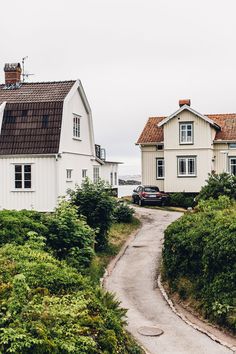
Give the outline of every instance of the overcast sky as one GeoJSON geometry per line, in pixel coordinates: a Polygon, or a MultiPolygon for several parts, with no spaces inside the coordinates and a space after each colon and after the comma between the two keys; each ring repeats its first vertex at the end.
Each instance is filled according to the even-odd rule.
{"type": "MultiPolygon", "coordinates": [[[[0,36],[0,67],[3,68],[5,62],[19,62],[24,55],[29,57],[26,63],[26,71],[36,74],[29,81],[42,81],[63,80],[80,78],[93,111],[93,117],[96,142],[106,148],[109,158],[125,162],[119,171],[123,174],[140,173],[140,156],[139,147],[134,145],[146,121],[149,116],[168,115],[178,109],[178,99],[191,97],[192,107],[202,113],[223,113],[236,111],[236,22],[235,18],[236,8],[235,0],[98,0],[42,0],[38,1],[26,0],[1,1],[0,36]]],[[[4,82],[3,69],[0,75],[0,81],[4,82]]]]}

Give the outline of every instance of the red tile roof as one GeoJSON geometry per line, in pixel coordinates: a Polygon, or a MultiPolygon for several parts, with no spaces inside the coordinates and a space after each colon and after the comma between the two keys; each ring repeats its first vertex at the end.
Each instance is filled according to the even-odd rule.
{"type": "Polygon", "coordinates": [[[62,121],[63,105],[63,101],[76,81],[65,81],[63,82],[24,83],[19,89],[4,89],[4,85],[0,85],[0,103],[6,101],[0,136],[0,155],[36,154],[51,154],[58,153],[59,149],[61,125],[62,121]]]}
{"type": "Polygon", "coordinates": [[[137,144],[141,144],[145,143],[146,144],[151,143],[160,142],[164,141],[163,128],[164,127],[158,127],[158,123],[167,117],[150,117],[147,122],[137,142],[137,144]]]}
{"type": "MultiPolygon", "coordinates": [[[[231,114],[210,114],[204,115],[212,120],[221,127],[221,130],[217,130],[216,133],[215,140],[231,140],[236,141],[236,112],[231,114]]],[[[136,144],[148,144],[162,142],[164,141],[163,130],[163,126],[158,128],[158,123],[167,117],[152,117],[148,119],[148,120],[136,144]]]]}

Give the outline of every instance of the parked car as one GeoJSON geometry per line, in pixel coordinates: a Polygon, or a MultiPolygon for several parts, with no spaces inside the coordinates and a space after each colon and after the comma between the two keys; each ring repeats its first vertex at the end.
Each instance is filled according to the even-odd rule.
{"type": "Polygon", "coordinates": [[[132,202],[137,204],[141,206],[147,204],[165,205],[167,201],[168,197],[167,193],[161,192],[157,186],[146,186],[140,185],[134,190],[133,191],[132,198],[132,202]]]}

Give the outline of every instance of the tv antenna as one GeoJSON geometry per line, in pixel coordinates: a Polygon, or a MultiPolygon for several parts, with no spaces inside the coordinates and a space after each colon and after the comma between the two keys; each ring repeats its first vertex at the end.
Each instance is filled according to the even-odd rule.
{"type": "Polygon", "coordinates": [[[22,58],[22,75],[21,73],[22,77],[22,82],[24,83],[28,77],[33,75],[35,74],[25,72],[25,60],[28,59],[28,56],[26,56],[22,58]]]}

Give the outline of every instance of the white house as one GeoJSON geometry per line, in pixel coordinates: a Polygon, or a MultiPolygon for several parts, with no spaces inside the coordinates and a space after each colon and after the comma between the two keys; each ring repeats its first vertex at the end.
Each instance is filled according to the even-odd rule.
{"type": "Polygon", "coordinates": [[[236,114],[217,114],[205,115],[194,110],[190,105],[190,100],[179,100],[179,110],[166,117],[153,117],[149,118],[136,144],[140,146],[142,161],[142,183],[146,185],[156,185],[162,190],[169,192],[199,192],[211,172],[221,173],[225,171],[236,175],[236,114]]]}
{"type": "Polygon", "coordinates": [[[5,64],[5,84],[0,85],[0,125],[1,129],[0,138],[0,209],[34,209],[40,211],[52,211],[57,204],[58,197],[66,194],[67,190],[82,182],[87,177],[94,181],[105,176],[111,182],[113,187],[117,187],[118,164],[114,163],[110,166],[105,160],[99,145],[95,147],[93,125],[91,110],[80,80],[74,81],[27,83],[21,82],[21,69],[20,64],[5,64]]]}

